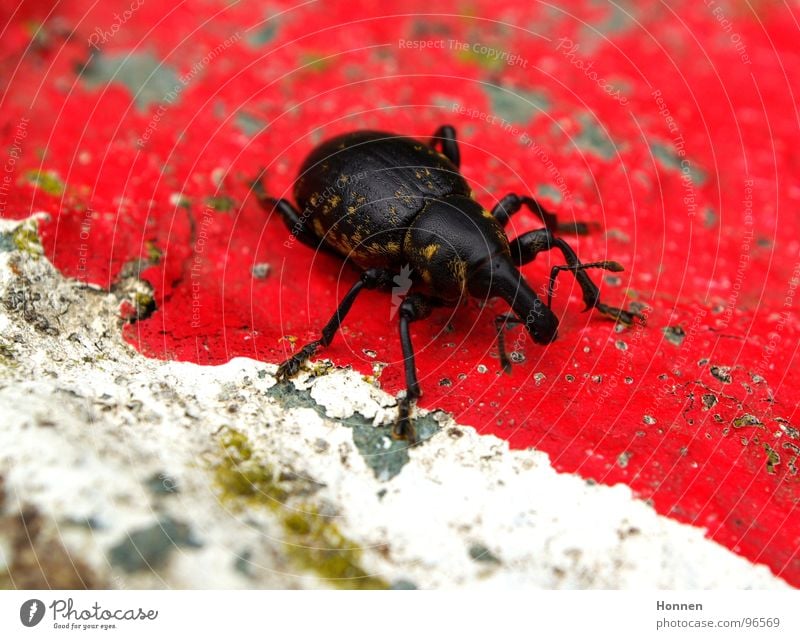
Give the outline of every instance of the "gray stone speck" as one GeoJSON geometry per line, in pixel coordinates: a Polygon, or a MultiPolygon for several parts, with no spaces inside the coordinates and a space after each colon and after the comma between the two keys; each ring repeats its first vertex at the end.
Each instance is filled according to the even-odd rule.
{"type": "Polygon", "coordinates": [[[399,579],[392,582],[390,586],[390,590],[416,590],[417,588],[416,584],[408,580],[403,579],[399,579]]]}
{"type": "Polygon", "coordinates": [[[686,336],[686,334],[683,328],[679,326],[667,326],[662,329],[663,332],[667,341],[676,346],[681,346],[686,336]]]}
{"type": "MultiPolygon", "coordinates": [[[[408,442],[392,438],[392,425],[375,426],[372,422],[356,412],[352,417],[341,420],[341,424],[353,429],[353,442],[365,461],[380,481],[388,481],[399,473],[409,460],[408,449],[408,442]]],[[[269,389],[266,394],[274,399],[286,408],[313,408],[322,418],[329,419],[324,408],[311,397],[310,391],[299,391],[291,384],[279,383],[269,389]]],[[[433,436],[441,428],[432,415],[416,417],[414,421],[418,439],[423,442],[433,436]]]]}
{"type": "Polygon", "coordinates": [[[156,473],[147,480],[146,485],[151,492],[155,495],[160,496],[177,494],[179,491],[176,480],[167,474],[162,472],[163,473],[156,473]]]}
{"type": "Polygon", "coordinates": [[[702,402],[705,410],[711,409],[718,403],[718,399],[716,395],[709,393],[702,395],[702,402]]]}
{"type": "Polygon", "coordinates": [[[490,100],[492,112],[511,124],[524,124],[547,110],[550,106],[550,101],[545,94],[540,91],[524,90],[518,88],[502,87],[487,84],[485,90],[490,100]]]}
{"type": "Polygon", "coordinates": [[[170,103],[168,96],[175,92],[172,102],[177,103],[185,86],[179,81],[178,75],[174,68],[148,53],[126,52],[109,54],[96,54],[82,71],[81,78],[89,87],[101,87],[110,83],[119,83],[125,86],[134,97],[137,107],[142,110],[155,103],[163,102],[168,107],[170,103]]]}
{"type": "Polygon", "coordinates": [[[476,543],[469,547],[469,554],[470,558],[477,562],[496,564],[500,564],[501,562],[484,544],[476,543]]]}
{"type": "Polygon", "coordinates": [[[271,265],[268,263],[255,263],[251,269],[251,273],[255,279],[261,280],[266,279],[271,271],[271,265]]]}
{"type": "Polygon", "coordinates": [[[617,152],[617,146],[609,136],[607,129],[591,115],[587,114],[581,114],[577,118],[581,124],[581,133],[574,138],[575,145],[604,159],[612,159],[617,152]]]}
{"type": "Polygon", "coordinates": [[[252,553],[248,550],[244,550],[237,556],[234,562],[234,569],[238,572],[248,577],[253,577],[253,565],[251,561],[252,553]]]}
{"type": "Polygon", "coordinates": [[[721,366],[712,366],[710,369],[711,374],[718,380],[724,383],[731,383],[732,379],[730,372],[730,368],[721,366]]]}
{"type": "Polygon", "coordinates": [[[202,546],[192,536],[189,526],[183,523],[167,517],[149,527],[143,528],[132,532],[109,551],[109,558],[112,564],[129,573],[163,567],[166,563],[172,551],[179,547],[186,547],[197,548],[202,546]]]}

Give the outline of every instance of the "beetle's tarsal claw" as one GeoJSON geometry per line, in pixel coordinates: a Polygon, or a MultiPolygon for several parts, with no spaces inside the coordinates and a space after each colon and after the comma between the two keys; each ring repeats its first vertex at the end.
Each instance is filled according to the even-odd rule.
{"type": "Polygon", "coordinates": [[[499,361],[502,371],[506,374],[510,375],[512,372],[512,365],[510,360],[504,349],[499,351],[499,361]]]}
{"type": "Polygon", "coordinates": [[[618,308],[609,306],[598,302],[596,306],[597,310],[606,315],[613,318],[619,322],[627,326],[632,326],[637,318],[644,326],[646,319],[641,313],[628,311],[618,308]]]}
{"type": "Polygon", "coordinates": [[[321,342],[316,341],[310,343],[305,346],[297,353],[280,364],[276,373],[276,378],[280,381],[287,381],[298,373],[305,362],[313,356],[321,342]]]}
{"type": "Polygon", "coordinates": [[[392,437],[397,440],[404,440],[408,441],[409,445],[414,446],[419,443],[414,425],[410,415],[411,411],[411,400],[407,398],[403,398],[399,400],[399,411],[398,418],[392,430],[392,437]]]}
{"type": "Polygon", "coordinates": [[[619,263],[615,261],[606,261],[602,263],[604,269],[612,272],[620,272],[624,271],[624,267],[619,263]]]}

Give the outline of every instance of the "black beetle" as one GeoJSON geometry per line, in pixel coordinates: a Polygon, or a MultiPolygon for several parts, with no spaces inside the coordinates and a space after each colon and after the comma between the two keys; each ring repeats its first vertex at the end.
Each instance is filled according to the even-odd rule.
{"type": "Polygon", "coordinates": [[[511,368],[503,343],[503,328],[522,323],[536,343],[547,344],[556,338],[558,320],[550,308],[554,280],[560,271],[571,270],[581,288],[586,305],[629,325],[641,314],[601,304],[597,287],[585,272],[588,267],[620,272],[624,267],[613,261],[581,263],[572,248],[554,233],[558,231],[588,232],[585,223],[558,224],[556,216],[527,195],[508,194],[489,212],[476,201],[464,177],[459,173],[460,155],[453,126],[441,126],[427,144],[408,137],[375,131],[359,131],[337,136],[317,146],[303,163],[293,193],[302,213],[284,199],[268,198],[259,178],[253,186],[264,208],[278,211],[294,238],[317,250],[326,250],[353,261],[362,271],[360,279],[350,289],[316,341],[312,341],[278,367],[278,380],[292,378],[319,347],[329,345],[361,289],[389,288],[400,272],[419,274],[399,307],[399,330],[404,359],[407,391],[399,400],[399,415],[392,434],[416,442],[411,415],[412,404],[420,395],[409,328],[410,323],[427,317],[435,306],[453,306],[468,295],[482,299],[502,297],[514,311],[496,317],[500,362],[507,373],[511,368]],[[552,267],[548,287],[546,304],[542,302],[516,268],[533,260],[538,253],[558,248],[568,264],[552,267]],[[540,217],[545,227],[528,232],[509,242],[503,227],[524,205],[540,217]]]}

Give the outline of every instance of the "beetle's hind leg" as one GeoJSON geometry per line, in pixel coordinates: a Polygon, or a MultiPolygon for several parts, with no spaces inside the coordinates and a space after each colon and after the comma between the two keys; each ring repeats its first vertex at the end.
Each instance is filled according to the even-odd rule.
{"type": "Polygon", "coordinates": [[[321,338],[303,346],[299,351],[279,365],[276,376],[279,381],[285,381],[297,374],[304,363],[314,355],[320,346],[328,346],[332,341],[341,324],[362,289],[373,289],[388,285],[391,281],[391,274],[387,271],[380,269],[370,269],[363,272],[360,279],[354,284],[345,296],[334,314],[322,330],[321,338]]]}
{"type": "Polygon", "coordinates": [[[491,211],[492,216],[505,228],[513,215],[522,209],[523,205],[538,216],[550,232],[571,233],[581,235],[589,234],[589,223],[579,221],[559,223],[555,214],[547,210],[536,200],[529,196],[510,193],[499,200],[497,204],[491,211]]]}
{"type": "Polygon", "coordinates": [[[539,252],[555,249],[560,250],[568,264],[555,266],[551,270],[548,286],[547,304],[549,308],[557,275],[563,271],[572,272],[581,288],[586,309],[593,308],[627,325],[631,325],[637,318],[643,322],[645,318],[639,313],[606,305],[599,300],[599,289],[586,272],[589,268],[599,268],[615,272],[624,270],[620,264],[610,260],[587,263],[582,263],[568,243],[554,235],[546,229],[540,229],[523,234],[510,243],[512,259],[518,266],[531,262],[539,252]]]}
{"type": "Polygon", "coordinates": [[[405,298],[399,307],[399,329],[404,362],[407,389],[405,395],[398,400],[398,418],[393,431],[393,436],[397,439],[407,439],[411,445],[418,443],[417,435],[411,417],[412,406],[421,394],[417,378],[413,346],[411,341],[409,323],[428,317],[433,309],[429,300],[420,294],[412,293],[405,298]]]}
{"type": "Polygon", "coordinates": [[[441,149],[441,153],[458,168],[460,167],[460,152],[456,138],[456,133],[455,128],[451,125],[442,125],[434,133],[429,142],[429,146],[437,150],[441,149]]]}

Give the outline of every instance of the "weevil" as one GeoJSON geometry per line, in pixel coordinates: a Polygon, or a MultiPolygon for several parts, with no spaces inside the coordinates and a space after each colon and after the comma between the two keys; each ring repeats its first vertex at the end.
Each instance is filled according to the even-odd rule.
{"type": "Polygon", "coordinates": [[[406,390],[398,399],[398,414],[392,435],[417,443],[411,415],[415,401],[421,396],[409,324],[427,318],[435,307],[454,306],[469,298],[503,298],[512,310],[495,318],[501,367],[509,373],[511,365],[505,351],[503,332],[508,326],[523,325],[535,343],[548,344],[556,338],[558,321],[550,306],[557,274],[569,270],[578,281],[587,310],[592,308],[629,326],[643,315],[604,304],[599,299],[599,289],[585,271],[590,268],[623,271],[621,264],[608,260],[583,263],[560,233],[588,233],[588,225],[581,222],[559,224],[557,217],[529,196],[511,193],[501,198],[490,211],[480,206],[460,170],[460,152],[453,125],[440,126],[427,142],[385,132],[365,130],[339,135],[320,144],[305,158],[293,187],[298,209],[287,200],[268,197],[259,177],[253,185],[264,208],[278,212],[294,238],[313,249],[331,252],[353,263],[361,273],[315,341],[310,342],[278,366],[277,378],[284,381],[294,376],[322,345],[328,347],[360,292],[366,289],[391,289],[396,278],[410,269],[412,284],[399,306],[399,332],[405,368],[406,390]],[[558,248],[567,263],[551,268],[545,303],[517,270],[542,252],[558,248]],[[524,207],[535,213],[544,225],[510,240],[504,231],[511,217],[524,207]]]}

